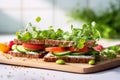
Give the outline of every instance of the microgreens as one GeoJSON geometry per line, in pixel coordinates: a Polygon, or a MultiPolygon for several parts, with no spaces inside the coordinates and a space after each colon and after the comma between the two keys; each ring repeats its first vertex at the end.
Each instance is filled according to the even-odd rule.
{"type": "MultiPolygon", "coordinates": [[[[73,24],[72,26],[71,24],[71,30],[70,32],[66,31],[63,30],[59,28],[60,29],[55,30],[54,31],[53,26],[49,26],[49,28],[45,30],[41,30],[35,29],[37,28],[33,26],[31,22],[30,21],[25,31],[23,32],[25,33],[16,32],[16,35],[18,39],[25,41],[27,41],[31,39],[39,39],[39,40],[43,39],[47,39],[60,40],[73,41],[77,44],[72,46],[76,47],[79,48],[79,49],[84,47],[86,41],[87,42],[91,41],[95,40],[94,41],[99,39],[100,37],[99,31],[97,31],[97,29],[93,26],[95,26],[95,22],[91,23],[93,24],[87,24],[89,25],[85,24],[81,27],[83,28],[74,28],[73,24]]],[[[38,22],[42,19],[39,17],[38,17],[36,18],[36,22],[38,22]]]]}

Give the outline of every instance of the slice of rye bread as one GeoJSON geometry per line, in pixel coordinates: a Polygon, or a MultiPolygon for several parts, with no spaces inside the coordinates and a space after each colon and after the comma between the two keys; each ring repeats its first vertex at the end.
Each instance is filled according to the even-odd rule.
{"type": "Polygon", "coordinates": [[[77,44],[73,41],[71,41],[59,40],[47,39],[45,41],[45,45],[52,45],[53,46],[64,45],[68,47],[72,46],[73,44],[77,44]]]}
{"type": "MultiPolygon", "coordinates": [[[[65,45],[66,47],[70,47],[77,44],[76,42],[72,41],[58,40],[48,39],[42,40],[32,39],[28,41],[24,41],[16,39],[14,39],[14,43],[20,45],[24,43],[27,43],[41,45],[48,45],[52,46],[65,45]]],[[[89,41],[91,42],[87,42],[86,41],[85,46],[91,46],[95,44],[95,41],[89,41]]]]}
{"type": "Polygon", "coordinates": [[[87,63],[91,60],[95,60],[95,57],[89,56],[80,56],[82,57],[78,56],[77,57],[71,56],[67,56],[61,57],[57,57],[50,53],[48,53],[45,57],[44,55],[44,59],[43,57],[44,61],[49,62],[56,62],[56,60],[61,59],[65,61],[65,62],[74,63],[87,63]]]}
{"type": "Polygon", "coordinates": [[[14,43],[18,45],[20,45],[24,43],[27,43],[41,45],[46,45],[57,46],[61,44],[62,45],[66,45],[68,47],[72,46],[72,45],[76,43],[72,41],[59,40],[55,40],[49,39],[42,40],[32,39],[28,41],[24,41],[16,39],[14,39],[14,43]]]}
{"type": "Polygon", "coordinates": [[[45,44],[45,40],[42,40],[32,39],[28,41],[24,41],[16,39],[14,39],[14,43],[18,45],[20,45],[24,43],[28,43],[32,44],[43,45],[45,44]]]}
{"type": "Polygon", "coordinates": [[[46,51],[42,51],[42,52],[36,54],[32,54],[22,53],[17,52],[9,51],[9,55],[10,53],[11,55],[16,57],[20,57],[33,58],[42,58],[48,53],[46,51]]]}

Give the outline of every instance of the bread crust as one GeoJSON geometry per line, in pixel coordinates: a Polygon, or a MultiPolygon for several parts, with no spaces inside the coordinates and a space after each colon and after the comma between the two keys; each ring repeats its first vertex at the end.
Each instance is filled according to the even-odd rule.
{"type": "Polygon", "coordinates": [[[9,51],[9,55],[10,53],[11,55],[16,57],[20,57],[33,58],[42,58],[48,53],[44,51],[43,51],[39,53],[35,54],[30,54],[17,52],[9,51]]]}
{"type": "Polygon", "coordinates": [[[42,40],[32,39],[28,41],[24,41],[16,39],[14,39],[14,43],[18,45],[22,45],[24,43],[35,44],[40,45],[44,45],[45,44],[45,40],[42,40]]]}

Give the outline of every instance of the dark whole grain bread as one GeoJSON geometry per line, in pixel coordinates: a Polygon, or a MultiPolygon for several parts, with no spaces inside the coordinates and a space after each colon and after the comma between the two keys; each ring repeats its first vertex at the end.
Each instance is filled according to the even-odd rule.
{"type": "Polygon", "coordinates": [[[41,45],[48,45],[55,46],[62,45],[66,45],[66,47],[69,47],[73,45],[74,44],[76,43],[72,41],[59,40],[55,40],[51,39],[40,40],[32,39],[28,41],[24,41],[16,39],[14,39],[14,43],[18,45],[20,45],[24,43],[36,44],[41,45]]]}
{"type": "Polygon", "coordinates": [[[37,54],[31,54],[21,53],[17,52],[9,51],[9,55],[10,54],[15,57],[20,57],[33,58],[42,58],[48,53],[45,51],[43,51],[37,54]]]}
{"type": "Polygon", "coordinates": [[[45,45],[48,45],[57,46],[61,44],[62,45],[66,45],[66,47],[69,47],[73,45],[74,44],[76,43],[74,41],[70,41],[60,40],[46,39],[45,41],[45,45]]]}
{"type": "Polygon", "coordinates": [[[83,57],[85,58],[81,57],[82,58],[78,57],[80,58],[74,57],[67,57],[69,56],[61,57],[56,57],[50,53],[48,53],[45,57],[44,55],[44,59],[43,57],[44,61],[49,62],[56,62],[56,60],[61,59],[67,62],[72,63],[87,63],[91,60],[95,60],[95,57],[88,57],[90,58],[86,57],[87,58],[83,57]]]}
{"type": "MultiPolygon", "coordinates": [[[[42,40],[32,39],[28,41],[24,41],[16,39],[14,39],[14,43],[18,45],[22,45],[23,43],[27,43],[41,45],[48,45],[52,46],[65,45],[66,47],[70,47],[77,44],[76,42],[72,41],[58,40],[48,39],[42,40]]],[[[93,41],[87,42],[86,41],[85,46],[93,46],[95,43],[94,39],[93,41]]]]}
{"type": "Polygon", "coordinates": [[[42,40],[32,39],[28,41],[24,41],[16,39],[14,39],[14,43],[18,45],[20,45],[24,43],[36,44],[40,45],[44,45],[45,44],[45,40],[42,40]]]}

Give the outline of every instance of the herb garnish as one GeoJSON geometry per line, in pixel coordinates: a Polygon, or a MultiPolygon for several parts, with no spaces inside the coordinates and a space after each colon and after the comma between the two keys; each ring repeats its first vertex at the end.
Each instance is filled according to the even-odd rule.
{"type": "MultiPolygon", "coordinates": [[[[59,28],[60,29],[54,30],[52,26],[51,25],[48,29],[44,30],[40,30],[36,29],[37,28],[33,26],[31,22],[30,22],[23,33],[19,32],[16,32],[16,35],[19,40],[27,41],[33,39],[39,39],[37,40],[45,39],[49,39],[60,40],[73,41],[77,44],[73,44],[73,46],[78,48],[80,49],[84,47],[85,43],[86,42],[99,40],[100,36],[99,32],[95,27],[95,22],[91,23],[93,24],[87,24],[89,25],[85,24],[81,27],[83,28],[74,28],[72,24],[71,26],[71,30],[70,32],[66,31],[63,30],[59,28]]],[[[39,17],[37,17],[36,20],[38,22],[40,22],[41,18],[39,17]]]]}

